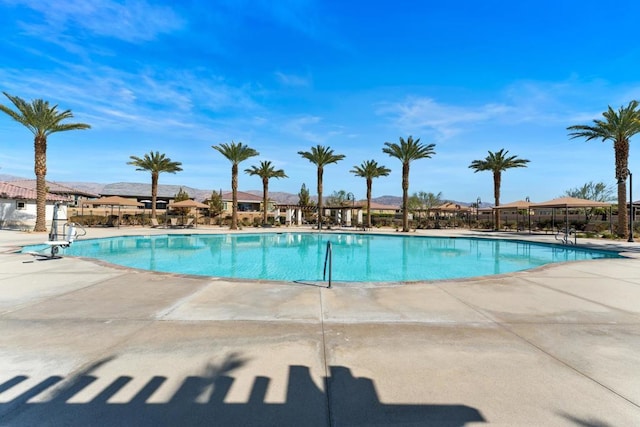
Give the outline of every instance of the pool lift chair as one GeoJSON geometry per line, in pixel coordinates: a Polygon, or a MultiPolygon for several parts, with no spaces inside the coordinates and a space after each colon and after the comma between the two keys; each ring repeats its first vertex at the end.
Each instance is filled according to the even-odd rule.
{"type": "Polygon", "coordinates": [[[78,236],[78,228],[83,229],[74,223],[65,223],[63,226],[63,230],[64,240],[51,240],[44,242],[50,249],[50,255],[41,255],[50,258],[61,258],[58,255],[60,248],[68,248],[75,240],[78,236]]]}
{"type": "Polygon", "coordinates": [[[62,239],[59,238],[58,233],[58,211],[59,205],[57,202],[54,206],[52,223],[48,241],[44,242],[50,250],[50,254],[47,254],[39,252],[31,252],[32,255],[49,259],[62,258],[58,255],[60,248],[67,248],[75,241],[78,236],[86,235],[86,230],[76,223],[70,222],[63,224],[62,235],[62,239]],[[80,230],[83,234],[78,234],[80,230]]]}

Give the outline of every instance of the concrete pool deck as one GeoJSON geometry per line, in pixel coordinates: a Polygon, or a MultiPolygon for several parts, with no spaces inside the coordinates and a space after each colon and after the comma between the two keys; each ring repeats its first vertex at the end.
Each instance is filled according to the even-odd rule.
{"type": "MultiPolygon", "coordinates": [[[[578,239],[578,244],[623,251],[630,257],[556,264],[524,272],[498,276],[392,286],[336,285],[333,289],[292,283],[241,281],[138,271],[70,257],[39,261],[28,255],[12,253],[21,245],[43,242],[47,235],[0,230],[0,425],[233,425],[254,426],[431,425],[453,426],[464,425],[627,426],[640,424],[640,243],[578,239]]],[[[114,235],[229,232],[218,227],[175,230],[124,227],[120,229],[88,229],[87,239],[114,235]]],[[[487,233],[459,230],[418,231],[418,235],[481,236],[553,242],[554,235],[487,233]]]]}

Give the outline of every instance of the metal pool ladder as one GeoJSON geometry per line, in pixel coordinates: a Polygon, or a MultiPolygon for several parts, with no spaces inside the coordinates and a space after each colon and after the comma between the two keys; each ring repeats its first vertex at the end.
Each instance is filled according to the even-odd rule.
{"type": "Polygon", "coordinates": [[[323,276],[323,280],[326,280],[327,266],[328,264],[329,270],[328,288],[331,288],[332,280],[332,246],[330,241],[327,241],[326,251],[324,265],[323,276]]]}
{"type": "Polygon", "coordinates": [[[564,244],[566,245],[573,244],[577,244],[577,238],[576,229],[572,228],[565,227],[564,229],[559,229],[557,235],[556,233],[555,239],[560,241],[564,244]],[[573,242],[571,239],[571,234],[575,235],[574,236],[573,242]]]}

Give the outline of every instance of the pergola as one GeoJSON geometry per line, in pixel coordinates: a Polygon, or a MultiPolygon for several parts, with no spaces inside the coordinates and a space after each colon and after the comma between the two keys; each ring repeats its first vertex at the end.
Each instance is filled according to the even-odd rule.
{"type": "MultiPolygon", "coordinates": [[[[516,211],[526,210],[530,219],[531,211],[531,207],[532,203],[528,201],[524,200],[520,200],[512,202],[491,208],[498,211],[505,210],[518,210],[516,211]]],[[[528,226],[530,232],[531,230],[531,223],[529,219],[528,226]]]]}
{"type": "Polygon", "coordinates": [[[276,204],[276,208],[279,212],[283,210],[285,211],[285,224],[288,225],[294,224],[301,225],[303,217],[303,212],[312,212],[316,210],[316,206],[303,206],[295,204],[276,204]]]}
{"type": "Polygon", "coordinates": [[[330,210],[330,216],[333,216],[336,223],[340,225],[344,225],[350,227],[363,222],[363,207],[355,202],[353,204],[345,205],[324,206],[323,210],[330,210]],[[356,224],[354,224],[353,217],[353,212],[355,211],[356,220],[356,224]]]}
{"type": "Polygon", "coordinates": [[[209,205],[202,203],[192,199],[188,199],[177,202],[170,203],[168,207],[171,209],[176,208],[183,208],[194,209],[196,210],[195,221],[195,227],[197,227],[198,219],[198,209],[209,209],[210,207],[209,205]]]}
{"type": "Polygon", "coordinates": [[[601,202],[585,199],[570,197],[562,197],[547,201],[530,205],[530,209],[543,208],[564,209],[565,213],[565,234],[569,234],[568,217],[568,211],[572,208],[583,208],[606,207],[611,207],[611,204],[606,202],[601,202]]]}
{"type": "Polygon", "coordinates": [[[116,206],[118,207],[118,219],[117,226],[119,227],[121,222],[120,213],[121,207],[139,207],[144,206],[143,203],[138,202],[135,200],[119,196],[109,196],[103,197],[93,200],[89,200],[83,201],[83,203],[95,206],[111,206],[111,213],[113,216],[113,207],[116,206]]]}

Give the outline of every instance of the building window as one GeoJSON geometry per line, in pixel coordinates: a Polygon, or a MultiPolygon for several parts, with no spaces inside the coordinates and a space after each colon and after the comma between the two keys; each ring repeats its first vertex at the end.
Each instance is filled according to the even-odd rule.
{"type": "Polygon", "coordinates": [[[23,201],[16,201],[16,209],[21,210],[27,209],[26,208],[26,203],[23,201]]]}

